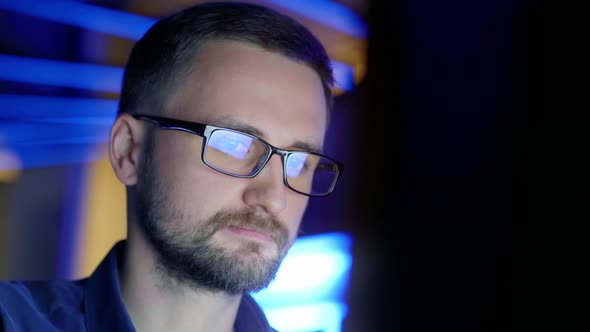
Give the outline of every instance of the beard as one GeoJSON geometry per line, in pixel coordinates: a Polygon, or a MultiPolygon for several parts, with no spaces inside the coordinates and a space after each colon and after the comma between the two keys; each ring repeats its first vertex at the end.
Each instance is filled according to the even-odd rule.
{"type": "MultiPolygon", "coordinates": [[[[260,291],[265,288],[275,277],[288,245],[288,231],[279,221],[269,217],[261,217],[253,208],[239,211],[225,210],[219,211],[209,218],[197,220],[183,213],[169,197],[158,177],[151,151],[146,151],[145,158],[140,164],[138,184],[136,209],[139,225],[156,252],[156,270],[162,275],[162,281],[175,285],[200,290],[219,291],[234,295],[260,291]],[[228,249],[214,243],[213,236],[219,231],[230,226],[243,227],[258,230],[270,235],[276,245],[276,255],[265,257],[260,242],[239,239],[236,248],[228,249]]],[[[153,143],[145,150],[153,150],[153,143]]]]}

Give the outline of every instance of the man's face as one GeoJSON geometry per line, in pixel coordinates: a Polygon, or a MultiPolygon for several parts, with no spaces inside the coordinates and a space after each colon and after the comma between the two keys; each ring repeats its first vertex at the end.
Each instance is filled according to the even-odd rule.
{"type": "MultiPolygon", "coordinates": [[[[155,129],[141,162],[137,187],[139,220],[158,253],[158,266],[162,273],[180,283],[236,294],[264,288],[273,278],[282,259],[296,237],[308,198],[289,189],[283,183],[283,168],[279,155],[274,155],[259,175],[250,179],[231,177],[211,169],[202,162],[200,154],[203,138],[180,131],[155,129]]],[[[207,43],[199,52],[197,63],[186,81],[170,99],[165,116],[173,118],[242,130],[258,136],[277,147],[285,149],[298,149],[302,146],[322,147],[326,125],[326,102],[321,82],[316,72],[306,65],[294,61],[282,55],[243,43],[228,41],[216,41],[207,43]]]]}

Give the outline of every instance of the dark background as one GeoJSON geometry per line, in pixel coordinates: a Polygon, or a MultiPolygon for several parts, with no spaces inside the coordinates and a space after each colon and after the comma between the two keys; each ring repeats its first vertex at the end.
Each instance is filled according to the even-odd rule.
{"type": "Polygon", "coordinates": [[[580,273],[588,263],[586,232],[579,230],[589,221],[588,146],[587,123],[579,118],[587,102],[580,103],[577,93],[568,74],[576,72],[571,45],[580,45],[577,35],[582,31],[571,14],[574,10],[524,1],[421,1],[371,1],[368,20],[371,27],[368,76],[362,87],[359,133],[359,166],[355,261],[350,295],[353,306],[346,327],[346,331],[495,331],[584,330],[580,323],[586,319],[585,309],[580,273]]]}

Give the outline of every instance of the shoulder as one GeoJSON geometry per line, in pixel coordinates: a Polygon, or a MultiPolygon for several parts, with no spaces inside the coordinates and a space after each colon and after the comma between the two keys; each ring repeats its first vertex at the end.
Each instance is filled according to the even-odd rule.
{"type": "Polygon", "coordinates": [[[30,307],[44,311],[55,309],[56,304],[67,305],[75,305],[81,303],[83,296],[83,287],[85,280],[74,281],[62,280],[51,280],[49,281],[0,281],[0,305],[14,307],[19,306],[30,307]]]}
{"type": "Polygon", "coordinates": [[[53,280],[51,281],[0,281],[0,330],[3,326],[6,331],[35,330],[50,330],[62,327],[65,322],[72,322],[73,317],[80,317],[83,310],[84,280],[78,281],[53,280]]]}

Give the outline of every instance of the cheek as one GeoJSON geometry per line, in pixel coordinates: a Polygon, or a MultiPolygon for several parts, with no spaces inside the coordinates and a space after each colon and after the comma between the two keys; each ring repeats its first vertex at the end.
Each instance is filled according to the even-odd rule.
{"type": "Polygon", "coordinates": [[[169,186],[164,188],[165,192],[173,199],[179,209],[193,215],[198,215],[206,217],[214,213],[231,205],[231,202],[236,200],[236,189],[227,183],[217,173],[213,174],[210,169],[204,169],[197,167],[192,168],[180,167],[171,168],[172,174],[168,174],[169,186]]]}
{"type": "Polygon", "coordinates": [[[171,137],[174,135],[162,135],[161,144],[157,147],[155,155],[157,168],[157,175],[160,180],[163,192],[168,200],[173,202],[176,207],[185,213],[198,213],[202,215],[219,204],[219,195],[229,196],[223,189],[228,187],[220,184],[219,174],[202,163],[200,155],[200,146],[193,144],[184,137],[171,137]]]}
{"type": "Polygon", "coordinates": [[[293,195],[289,194],[288,196],[287,207],[283,220],[285,220],[292,236],[294,238],[296,237],[302,220],[303,215],[307,206],[308,201],[308,197],[295,193],[293,195]]]}
{"type": "MultiPolygon", "coordinates": [[[[285,211],[285,215],[281,219],[286,223],[285,227],[286,226],[289,232],[289,245],[285,247],[282,253],[283,256],[287,254],[294,242],[297,240],[302,219],[304,213],[307,205],[308,198],[303,196],[303,198],[296,197],[295,199],[288,201],[288,207],[285,211]]],[[[302,195],[296,194],[300,196],[302,195]]]]}

